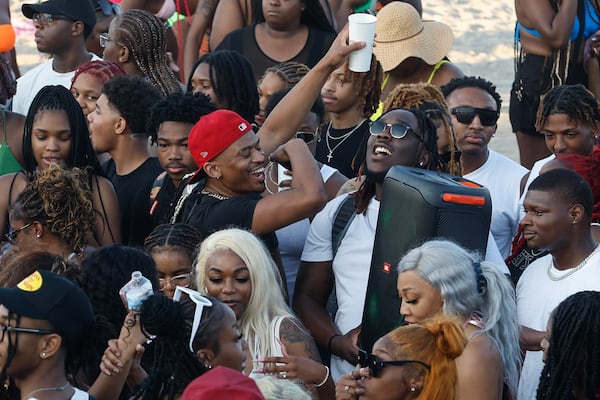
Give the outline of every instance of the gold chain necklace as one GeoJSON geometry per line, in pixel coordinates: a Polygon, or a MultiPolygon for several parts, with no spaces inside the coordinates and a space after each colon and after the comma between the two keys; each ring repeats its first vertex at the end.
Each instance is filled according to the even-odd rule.
{"type": "Polygon", "coordinates": [[[554,264],[553,258],[551,256],[547,269],[547,273],[549,278],[553,281],[559,281],[564,279],[572,275],[583,268],[588,262],[592,256],[596,253],[600,246],[596,245],[594,249],[581,263],[574,267],[569,269],[563,274],[559,275],[555,275],[552,271],[552,267],[554,264]]]}
{"type": "Polygon", "coordinates": [[[333,157],[334,151],[346,140],[367,120],[364,119],[358,123],[353,129],[346,133],[338,137],[333,137],[330,133],[330,129],[332,125],[332,122],[329,123],[326,133],[326,145],[329,152],[327,158],[328,164],[333,157]],[[340,140],[340,142],[336,144],[333,148],[331,148],[329,140],[340,140]]]}

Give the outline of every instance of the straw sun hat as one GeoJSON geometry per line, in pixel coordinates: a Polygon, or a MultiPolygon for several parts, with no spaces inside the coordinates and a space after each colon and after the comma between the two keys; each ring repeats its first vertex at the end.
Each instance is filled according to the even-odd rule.
{"type": "Polygon", "coordinates": [[[381,9],[377,14],[375,46],[373,52],[381,64],[385,72],[391,71],[403,61],[409,57],[415,57],[423,59],[427,64],[434,65],[447,55],[453,44],[453,34],[451,28],[443,23],[432,21],[423,21],[414,7],[407,3],[399,1],[392,1],[381,9]]]}

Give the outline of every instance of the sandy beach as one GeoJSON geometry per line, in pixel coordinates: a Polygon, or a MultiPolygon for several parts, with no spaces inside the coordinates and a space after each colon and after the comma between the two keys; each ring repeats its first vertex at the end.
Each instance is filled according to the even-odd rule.
{"type": "MultiPolygon", "coordinates": [[[[513,78],[513,33],[515,20],[513,0],[499,0],[487,2],[478,0],[422,0],[424,10],[422,18],[436,20],[448,24],[454,31],[454,44],[449,56],[466,74],[484,77],[496,84],[497,88],[503,99],[502,111],[497,133],[490,143],[491,148],[513,159],[518,161],[518,152],[515,137],[511,130],[508,115],[508,107],[510,88],[513,78]]],[[[13,1],[11,5],[13,24],[17,32],[17,55],[22,74],[42,59],[36,49],[33,39],[34,30],[31,22],[23,18],[20,9],[23,1],[13,1]]]]}

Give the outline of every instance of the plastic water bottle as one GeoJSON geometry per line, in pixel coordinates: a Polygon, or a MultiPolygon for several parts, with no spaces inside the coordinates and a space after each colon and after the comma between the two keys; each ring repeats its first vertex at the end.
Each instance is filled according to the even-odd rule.
{"type": "Polygon", "coordinates": [[[134,271],[131,275],[131,280],[119,290],[119,294],[129,310],[139,309],[143,301],[153,294],[153,288],[150,280],[144,277],[140,271],[134,271]]]}

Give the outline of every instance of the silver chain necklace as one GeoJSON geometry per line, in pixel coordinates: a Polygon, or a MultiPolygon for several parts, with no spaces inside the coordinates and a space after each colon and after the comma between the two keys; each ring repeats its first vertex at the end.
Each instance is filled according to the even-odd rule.
{"type": "Polygon", "coordinates": [[[222,195],[218,193],[208,191],[204,190],[201,190],[200,194],[206,195],[210,197],[212,197],[218,200],[225,200],[229,199],[229,197],[222,195]]]}
{"type": "Polygon", "coordinates": [[[594,249],[581,263],[574,267],[569,269],[565,273],[560,275],[556,275],[552,272],[552,268],[554,264],[553,258],[551,256],[547,269],[547,273],[549,278],[553,281],[559,281],[564,279],[572,275],[583,268],[588,262],[591,257],[596,253],[600,246],[596,245],[594,249]]]}
{"type": "Polygon", "coordinates": [[[331,125],[332,127],[332,122],[329,123],[326,133],[326,145],[329,151],[327,158],[328,164],[333,157],[333,152],[347,139],[367,120],[364,119],[356,125],[353,129],[339,137],[335,137],[331,136],[330,131],[331,125]],[[340,142],[336,144],[333,148],[331,148],[329,140],[340,140],[340,142]]]}
{"type": "Polygon", "coordinates": [[[33,394],[44,391],[49,391],[60,392],[64,390],[68,385],[69,387],[69,381],[62,386],[40,388],[35,390],[31,392],[25,396],[21,397],[24,399],[29,399],[33,394]]]}

